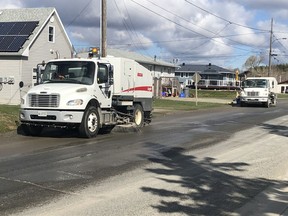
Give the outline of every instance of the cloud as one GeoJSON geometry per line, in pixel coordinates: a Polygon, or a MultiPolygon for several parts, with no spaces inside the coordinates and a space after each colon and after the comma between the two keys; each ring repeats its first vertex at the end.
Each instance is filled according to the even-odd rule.
{"type": "Polygon", "coordinates": [[[83,40],[85,38],[83,34],[78,32],[71,32],[71,35],[73,38],[83,40]]]}
{"type": "Polygon", "coordinates": [[[0,9],[10,9],[17,8],[21,7],[21,5],[20,1],[14,0],[8,0],[0,2],[0,9]]]}
{"type": "MultiPolygon", "coordinates": [[[[284,0],[252,0],[235,1],[227,0],[185,0],[181,1],[169,0],[109,0],[107,4],[107,20],[108,24],[107,35],[107,41],[108,47],[126,49],[143,52],[152,57],[156,55],[161,56],[170,62],[174,57],[187,62],[210,62],[224,66],[231,63],[230,67],[241,67],[249,56],[259,53],[266,53],[269,46],[269,42],[271,18],[273,15],[275,22],[275,34],[278,38],[280,30],[286,34],[288,30],[286,21],[288,14],[288,2],[284,0]]],[[[100,45],[100,0],[84,0],[80,1],[62,0],[35,0],[15,1],[10,0],[0,3],[1,8],[16,7],[56,7],[67,32],[75,47],[91,46],[100,45]]]]}

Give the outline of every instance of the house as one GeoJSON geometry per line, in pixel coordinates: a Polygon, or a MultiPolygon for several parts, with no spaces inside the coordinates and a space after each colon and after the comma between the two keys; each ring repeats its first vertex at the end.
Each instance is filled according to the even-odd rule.
{"type": "Polygon", "coordinates": [[[240,84],[238,83],[236,79],[236,72],[231,70],[226,69],[215,65],[213,65],[210,63],[207,65],[201,65],[187,64],[183,63],[182,65],[177,68],[175,72],[175,76],[179,78],[179,82],[184,85],[182,86],[194,87],[195,84],[193,78],[193,74],[197,73],[201,76],[201,80],[198,82],[198,86],[202,88],[220,89],[224,89],[236,87],[240,84]]]}
{"type": "MultiPolygon", "coordinates": [[[[160,97],[162,96],[162,92],[170,92],[171,95],[174,94],[176,95],[180,90],[180,85],[178,80],[179,79],[175,77],[175,71],[176,67],[174,64],[162,61],[156,59],[156,57],[152,58],[135,52],[128,51],[116,49],[107,49],[107,56],[121,57],[135,60],[137,62],[152,72],[153,77],[154,81],[154,96],[156,97],[160,97]]],[[[88,54],[87,52],[85,53],[80,53],[76,55],[83,58],[85,58],[89,55],[88,54]]]]}
{"type": "Polygon", "coordinates": [[[0,104],[20,104],[20,99],[23,94],[36,83],[36,72],[37,64],[47,61],[54,58],[65,57],[69,58],[73,55],[74,50],[58,14],[55,8],[23,8],[21,9],[4,9],[0,10],[0,94],[0,104]],[[19,83],[23,83],[23,88],[19,88],[19,83]]]}
{"type": "Polygon", "coordinates": [[[284,93],[288,94],[288,80],[284,81],[278,83],[279,89],[280,87],[279,93],[284,93]]]}

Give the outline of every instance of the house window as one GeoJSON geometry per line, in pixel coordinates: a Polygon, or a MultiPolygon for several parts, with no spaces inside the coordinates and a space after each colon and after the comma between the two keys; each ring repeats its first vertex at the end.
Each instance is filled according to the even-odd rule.
{"type": "Polygon", "coordinates": [[[48,41],[54,43],[55,41],[55,27],[53,26],[49,26],[48,41]]]}

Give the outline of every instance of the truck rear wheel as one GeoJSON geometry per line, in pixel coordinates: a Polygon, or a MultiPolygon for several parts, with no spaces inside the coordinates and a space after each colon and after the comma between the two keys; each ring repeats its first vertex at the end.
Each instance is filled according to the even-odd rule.
{"type": "Polygon", "coordinates": [[[139,104],[135,104],[134,106],[133,119],[135,120],[133,120],[136,126],[139,127],[143,127],[144,123],[144,114],[142,106],[139,104]]]}
{"type": "Polygon", "coordinates": [[[98,133],[100,126],[100,117],[98,111],[96,107],[90,106],[92,107],[88,107],[85,112],[81,123],[79,127],[79,133],[81,137],[86,138],[90,138],[95,137],[98,133]]]}
{"type": "Polygon", "coordinates": [[[147,111],[145,112],[144,113],[144,123],[148,124],[151,123],[151,119],[152,115],[151,117],[151,111],[147,111]]]}

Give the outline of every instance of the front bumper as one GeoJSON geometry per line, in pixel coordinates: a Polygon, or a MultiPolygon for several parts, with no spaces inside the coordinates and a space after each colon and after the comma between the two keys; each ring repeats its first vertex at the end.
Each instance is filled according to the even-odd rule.
{"type": "Polygon", "coordinates": [[[243,102],[249,104],[247,103],[252,104],[259,104],[266,103],[268,101],[268,97],[240,97],[240,100],[243,104],[243,102]]]}
{"type": "Polygon", "coordinates": [[[37,110],[25,109],[21,109],[20,111],[20,115],[19,117],[21,122],[30,123],[34,122],[35,123],[40,122],[45,125],[45,121],[47,124],[74,124],[81,123],[83,117],[84,111],[78,110],[80,111],[68,110],[60,110],[62,111],[56,110],[37,110]]]}

